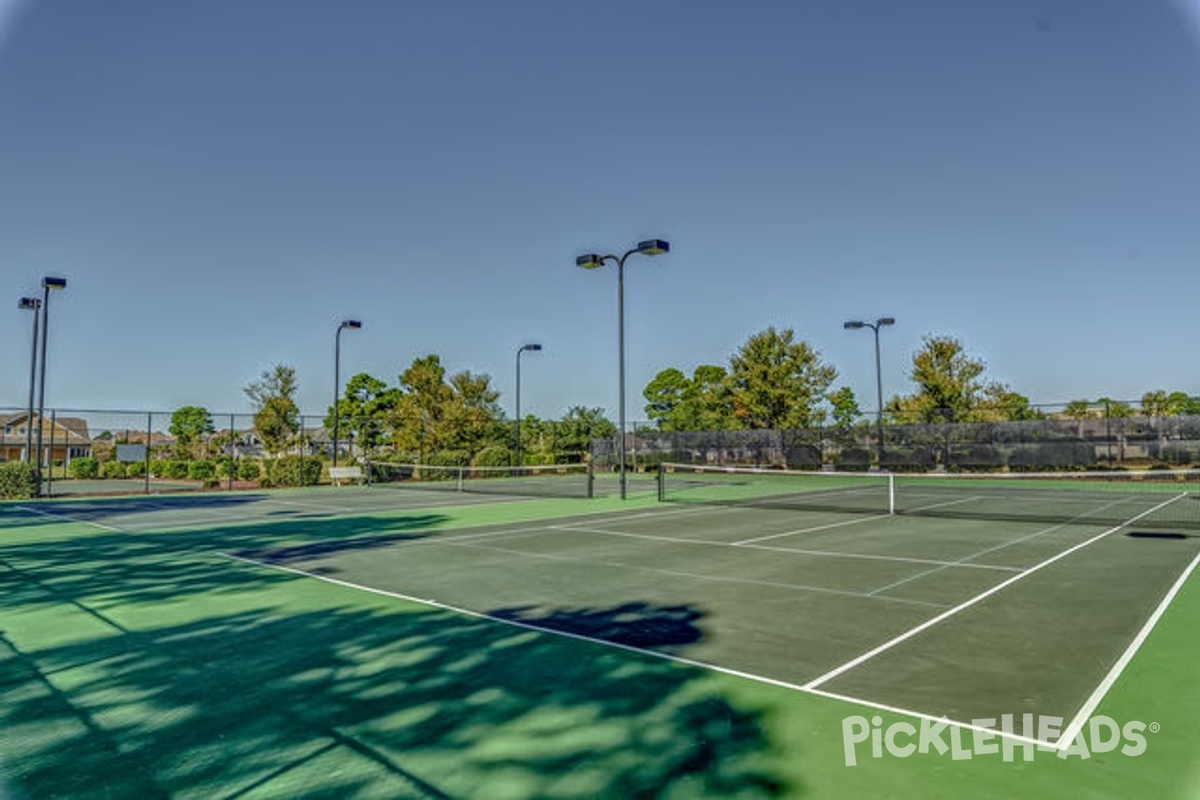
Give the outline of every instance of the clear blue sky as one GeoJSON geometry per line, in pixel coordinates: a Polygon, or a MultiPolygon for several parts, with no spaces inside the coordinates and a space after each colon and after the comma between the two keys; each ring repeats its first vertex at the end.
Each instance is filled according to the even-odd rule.
{"type": "Polygon", "coordinates": [[[572,405],[601,406],[616,417],[616,271],[575,269],[577,253],[619,250],[649,236],[671,240],[669,256],[629,260],[626,291],[630,419],[643,418],[641,388],[660,368],[724,362],[749,335],[770,325],[793,328],[835,366],[867,410],[875,407],[871,333],[842,331],[845,318],[897,316],[884,338],[884,394],[911,391],[906,372],[925,335],[954,335],[1000,379],[1038,403],[1107,396],[1135,399],[1150,388],[1200,393],[1200,358],[1195,344],[1200,283],[1200,3],[1195,0],[917,0],[753,2],[525,2],[0,0],[0,258],[1,406],[25,404],[30,320],[15,304],[48,273],[68,277],[69,289],[52,297],[47,404],[55,407],[249,410],[240,388],[278,361],[297,367],[304,410],[323,411],[332,393],[334,331],[341,317],[361,317],[365,329],[343,334],[343,378],[363,370],[392,382],[414,357],[437,352],[448,369],[490,373],[511,414],[516,347],[537,340],[546,350],[523,357],[523,411],[556,418],[572,405]]]}

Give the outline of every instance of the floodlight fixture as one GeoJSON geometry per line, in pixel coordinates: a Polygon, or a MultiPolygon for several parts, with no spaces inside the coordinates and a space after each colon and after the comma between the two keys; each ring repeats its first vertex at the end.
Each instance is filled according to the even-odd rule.
{"type": "Polygon", "coordinates": [[[360,329],[362,325],[361,321],[353,319],[344,319],[339,325],[335,334],[335,368],[333,406],[333,423],[331,467],[337,468],[339,440],[339,421],[340,369],[340,335],[343,329],[360,329]]]}
{"type": "Polygon", "coordinates": [[[25,438],[24,459],[25,463],[32,463],[33,459],[32,447],[33,443],[33,419],[38,353],[39,310],[41,306],[41,299],[34,297],[21,297],[19,303],[19,309],[33,311],[32,320],[31,354],[30,365],[27,409],[25,429],[25,438]]]}
{"type": "Polygon", "coordinates": [[[870,328],[874,332],[877,388],[877,448],[878,465],[881,470],[884,464],[883,426],[882,419],[883,409],[882,392],[881,361],[879,333],[881,327],[895,325],[896,319],[891,317],[878,317],[874,323],[857,320],[848,321],[844,323],[844,329],[851,330],[870,328]]]}
{"type": "Polygon", "coordinates": [[[639,242],[637,246],[637,252],[642,254],[651,256],[663,254],[669,252],[670,248],[669,242],[658,239],[652,239],[639,242]]]}
{"type": "Polygon", "coordinates": [[[515,439],[514,452],[514,465],[518,471],[522,467],[521,454],[520,426],[521,422],[521,353],[528,351],[534,352],[543,350],[541,343],[528,343],[521,346],[516,353],[516,378],[514,435],[515,439]]]}
{"type": "Polygon", "coordinates": [[[607,261],[616,262],[618,269],[618,345],[619,367],[619,416],[618,449],[620,484],[620,497],[625,500],[627,493],[626,451],[625,433],[626,427],[625,405],[626,401],[625,380],[624,309],[624,267],[626,259],[634,253],[649,256],[653,256],[669,252],[670,248],[669,241],[658,239],[649,239],[638,242],[637,246],[627,251],[620,256],[612,255],[585,254],[576,258],[576,266],[585,269],[597,269],[607,261]]]}
{"type": "MultiPolygon", "coordinates": [[[[42,494],[42,474],[41,470],[43,454],[42,447],[46,368],[47,351],[49,300],[51,290],[66,289],[67,281],[64,277],[44,276],[42,280],[43,296],[41,303],[41,322],[40,367],[38,397],[35,470],[36,494],[39,498],[42,494]]],[[[52,452],[48,461],[53,462],[52,452]]],[[[28,424],[32,426],[32,414],[28,424]]]]}

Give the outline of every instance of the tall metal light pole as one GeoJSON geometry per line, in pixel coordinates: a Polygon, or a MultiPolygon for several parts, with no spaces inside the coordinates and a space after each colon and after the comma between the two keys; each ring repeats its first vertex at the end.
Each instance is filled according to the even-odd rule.
{"type": "Polygon", "coordinates": [[[19,303],[19,308],[33,311],[31,356],[26,425],[25,430],[25,446],[24,459],[25,463],[33,463],[33,419],[38,350],[39,310],[41,306],[41,299],[23,296],[19,303]]]}
{"type": "Polygon", "coordinates": [[[347,319],[340,323],[335,335],[335,366],[333,408],[333,434],[332,467],[337,468],[339,436],[339,407],[340,385],[340,336],[343,329],[361,329],[361,321],[347,319]]]}
{"type": "Polygon", "coordinates": [[[627,497],[625,422],[625,355],[624,332],[624,265],[627,258],[634,253],[651,256],[669,252],[669,242],[658,239],[640,241],[637,246],[627,251],[620,256],[610,255],[587,254],[577,257],[576,266],[586,269],[596,269],[608,261],[616,262],[618,269],[618,340],[619,362],[619,426],[618,439],[620,494],[621,500],[627,497]]]}
{"type": "MultiPolygon", "coordinates": [[[[37,412],[38,426],[36,438],[36,455],[35,467],[36,495],[41,497],[42,477],[41,465],[42,459],[42,451],[45,379],[46,371],[49,297],[51,289],[65,289],[67,282],[64,278],[47,276],[43,278],[42,285],[44,291],[41,306],[41,317],[40,369],[37,412]]],[[[52,468],[52,452],[49,459],[52,468]]]]}
{"type": "Polygon", "coordinates": [[[881,470],[884,465],[884,444],[882,416],[883,412],[880,347],[879,334],[881,327],[895,325],[895,319],[890,317],[880,317],[874,323],[858,320],[844,322],[844,328],[849,330],[866,328],[870,328],[874,331],[877,387],[877,449],[878,465],[881,470]]]}
{"type": "Polygon", "coordinates": [[[542,345],[537,343],[529,343],[519,348],[516,353],[516,380],[515,413],[516,418],[515,429],[515,466],[519,471],[522,465],[521,456],[521,441],[520,437],[521,409],[520,399],[521,393],[521,354],[526,351],[542,351],[542,345]]]}

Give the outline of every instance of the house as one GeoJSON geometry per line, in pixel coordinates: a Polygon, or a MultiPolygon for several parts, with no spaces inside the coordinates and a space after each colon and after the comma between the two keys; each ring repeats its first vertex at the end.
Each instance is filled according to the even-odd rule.
{"type": "MultiPolygon", "coordinates": [[[[42,428],[42,441],[43,461],[69,463],[71,459],[90,456],[92,445],[86,420],[81,418],[51,416],[42,428]]],[[[26,440],[28,434],[33,446],[37,447],[38,422],[35,414],[31,433],[27,424],[30,416],[27,412],[9,413],[0,414],[0,461],[23,460],[26,452],[26,440]]]]}

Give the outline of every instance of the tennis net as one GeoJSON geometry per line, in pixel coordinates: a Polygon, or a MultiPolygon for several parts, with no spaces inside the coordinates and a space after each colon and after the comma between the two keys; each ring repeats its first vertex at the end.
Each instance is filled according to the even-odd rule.
{"type": "Polygon", "coordinates": [[[566,464],[513,467],[476,467],[442,466],[380,462],[367,462],[368,482],[374,485],[425,490],[465,492],[515,496],[593,498],[593,475],[589,464],[566,464]]]}
{"type": "Polygon", "coordinates": [[[999,473],[917,474],[809,472],[770,469],[663,464],[659,473],[659,499],[668,502],[793,509],[806,511],[879,514],[1111,525],[1134,524],[1152,529],[1167,528],[1200,529],[1200,470],[1122,471],[1039,473],[999,473]]]}

